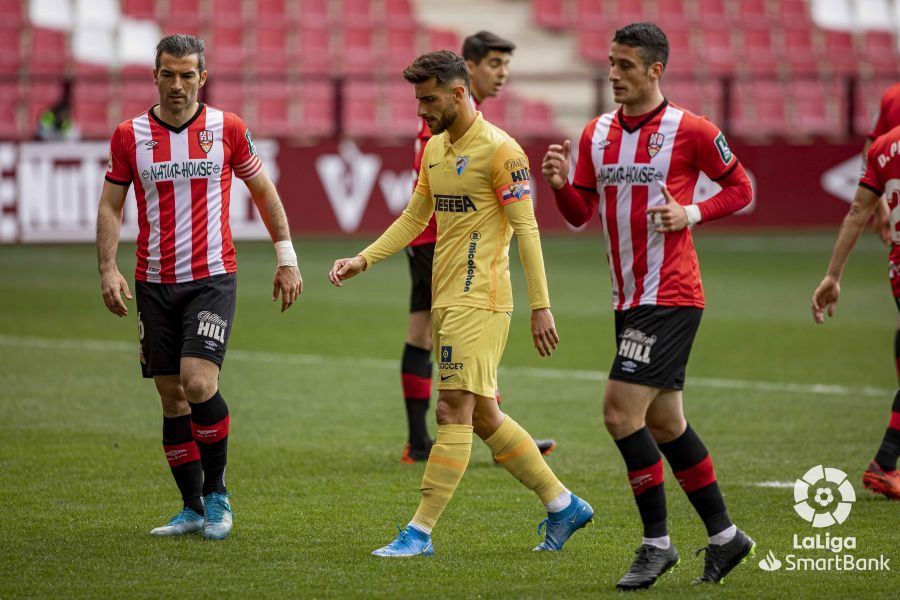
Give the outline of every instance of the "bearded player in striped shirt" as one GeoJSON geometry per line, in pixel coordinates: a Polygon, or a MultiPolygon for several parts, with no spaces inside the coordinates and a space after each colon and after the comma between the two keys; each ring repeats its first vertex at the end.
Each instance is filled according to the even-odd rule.
{"type": "Polygon", "coordinates": [[[752,193],[747,174],[727,146],[724,135],[709,121],[667,102],[658,85],[668,59],[669,45],[665,34],[652,23],[635,23],[617,30],[611,44],[609,78],[619,110],[592,119],[582,134],[573,184],[569,184],[570,142],[549,147],[541,168],[567,221],[577,227],[587,222],[598,208],[603,223],[611,275],[618,351],[611,369],[604,397],[604,422],[622,454],[643,525],[643,541],[630,568],[616,586],[623,590],[647,588],[680,561],[668,534],[661,454],[665,455],[677,479],[706,526],[709,537],[703,572],[694,583],[718,583],[753,551],[755,543],[731,522],[705,445],[684,418],[682,398],[687,362],[705,302],[689,225],[730,215],[750,203],[752,193]],[[701,171],[723,189],[701,205],[692,204],[693,191],[701,171]]]}
{"type": "Polygon", "coordinates": [[[207,539],[224,539],[231,533],[233,516],[224,481],[229,427],[229,409],[218,389],[218,378],[232,326],[236,299],[236,260],[228,221],[232,172],[245,182],[275,244],[278,263],[274,279],[273,302],[280,294],[282,312],[293,304],[303,288],[286,216],[275,186],[265,172],[246,126],[237,116],[197,102],[198,91],[206,81],[204,41],[186,34],[164,37],[157,45],[154,77],[160,96],[159,104],[120,125],[112,136],[108,169],[100,200],[97,227],[98,259],[103,299],[110,312],[124,318],[129,311],[122,297],[132,298],[127,282],[117,268],[116,255],[128,187],[134,182],[139,226],[135,290],[143,376],[154,380],[163,407],[163,446],[173,476],[182,495],[183,509],[165,525],[151,530],[153,535],[172,536],[199,532],[207,539]]]}

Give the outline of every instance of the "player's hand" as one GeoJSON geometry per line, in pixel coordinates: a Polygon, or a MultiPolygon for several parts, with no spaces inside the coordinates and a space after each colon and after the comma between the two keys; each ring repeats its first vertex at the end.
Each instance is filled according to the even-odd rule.
{"type": "Polygon", "coordinates": [[[550,145],[542,161],[542,173],[545,179],[552,189],[558,190],[562,188],[568,180],[568,175],[570,167],[571,143],[567,138],[562,145],[554,144],[550,145]]]}
{"type": "Polygon", "coordinates": [[[541,356],[550,356],[557,346],[560,340],[555,327],[555,323],[552,314],[548,308],[532,310],[531,321],[531,326],[534,345],[541,356]]]}
{"type": "Polygon", "coordinates": [[[811,307],[813,317],[816,323],[821,324],[824,322],[824,314],[827,310],[828,317],[833,317],[836,304],[838,301],[840,293],[840,284],[839,280],[829,275],[825,277],[816,289],[812,298],[811,307]]]}
{"type": "Polygon", "coordinates": [[[661,184],[660,188],[666,200],[665,204],[661,206],[653,207],[647,209],[648,216],[652,219],[654,231],[659,233],[676,232],[685,228],[688,224],[688,218],[684,207],[676,201],[666,188],[666,186],[661,184]]]}
{"type": "Polygon", "coordinates": [[[873,229],[881,239],[885,245],[890,246],[892,245],[890,226],[890,211],[885,198],[880,198],[873,214],[873,229]]]}
{"type": "Polygon", "coordinates": [[[336,260],[329,274],[329,279],[336,287],[342,287],[342,281],[353,277],[364,271],[367,265],[366,259],[359,255],[352,258],[344,258],[336,260]]]}
{"type": "Polygon", "coordinates": [[[281,313],[285,312],[298,298],[302,292],[303,286],[302,277],[298,267],[294,266],[282,266],[277,268],[273,281],[274,287],[272,301],[276,301],[280,293],[282,300],[281,313]]]}
{"type": "Polygon", "coordinates": [[[128,312],[127,307],[122,298],[123,294],[129,301],[133,298],[126,280],[116,268],[114,270],[101,273],[101,291],[104,302],[109,311],[118,316],[123,317],[127,316],[128,312]]]}

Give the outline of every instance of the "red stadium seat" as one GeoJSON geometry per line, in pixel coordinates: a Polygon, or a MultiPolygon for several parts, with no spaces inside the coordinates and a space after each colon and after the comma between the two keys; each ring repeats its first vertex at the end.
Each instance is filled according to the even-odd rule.
{"type": "Polygon", "coordinates": [[[877,75],[897,75],[900,59],[894,35],[888,32],[876,31],[869,31],[864,34],[864,55],[872,71],[877,75]]]}
{"type": "Polygon", "coordinates": [[[603,5],[603,0],[576,0],[575,22],[578,29],[609,29],[608,19],[611,15],[607,15],[603,5]]]}
{"type": "Polygon", "coordinates": [[[211,5],[210,22],[215,26],[229,26],[242,25],[246,23],[246,19],[244,13],[244,0],[211,0],[211,5]]]}
{"type": "Polygon", "coordinates": [[[389,74],[397,73],[413,62],[417,55],[416,46],[416,33],[414,29],[410,28],[390,28],[385,31],[386,39],[386,54],[385,58],[386,62],[385,66],[389,74]]]}
{"type": "Polygon", "coordinates": [[[667,31],[667,36],[669,40],[670,50],[669,60],[666,66],[666,72],[670,74],[681,75],[695,75],[698,68],[698,59],[696,54],[693,49],[692,38],[691,32],[685,29],[674,29],[667,31]]]}
{"type": "Polygon", "coordinates": [[[256,100],[256,117],[253,127],[259,136],[282,136],[294,134],[294,128],[299,129],[292,118],[291,99],[287,83],[282,81],[276,82],[266,81],[259,84],[254,90],[254,96],[256,100]]]}
{"type": "Polygon", "coordinates": [[[663,91],[666,97],[675,105],[688,110],[695,114],[707,117],[718,126],[725,126],[721,121],[722,88],[718,81],[703,82],[687,79],[675,79],[664,83],[663,91]]]}
{"type": "Polygon", "coordinates": [[[252,10],[251,17],[261,26],[271,26],[293,24],[297,21],[297,16],[292,10],[288,10],[290,5],[283,0],[257,0],[252,3],[252,10]]]}
{"type": "Polygon", "coordinates": [[[725,0],[697,0],[697,17],[703,29],[720,28],[724,30],[729,30],[728,24],[729,20],[725,0]]]}
{"type": "Polygon", "coordinates": [[[812,28],[812,23],[809,4],[808,0],[777,0],[776,4],[778,11],[778,21],[781,26],[786,29],[808,29],[812,28]]]}
{"type": "Polygon", "coordinates": [[[383,20],[380,16],[376,16],[374,9],[374,3],[369,0],[342,0],[341,5],[341,26],[351,28],[373,28],[375,24],[383,20]]]}
{"type": "Polygon", "coordinates": [[[596,30],[581,30],[577,31],[578,48],[580,55],[586,59],[598,64],[608,64],[608,59],[613,32],[610,31],[596,30]]]}
{"type": "Polygon", "coordinates": [[[276,23],[261,23],[254,30],[256,43],[253,63],[258,73],[269,75],[283,75],[287,73],[289,66],[288,31],[283,25],[276,23]]]}
{"type": "Polygon", "coordinates": [[[226,78],[217,78],[208,89],[208,101],[211,106],[224,111],[234,113],[245,119],[249,118],[248,112],[249,104],[248,100],[253,96],[253,91],[248,91],[242,80],[230,77],[226,78]]]}
{"type": "Polygon", "coordinates": [[[334,85],[329,81],[314,81],[295,84],[292,89],[292,95],[299,103],[297,125],[293,128],[296,135],[304,137],[312,137],[329,136],[334,134],[335,109],[334,94],[334,85]]]}
{"type": "Polygon", "coordinates": [[[685,5],[685,0],[659,0],[658,5],[659,23],[661,23],[668,33],[671,28],[684,29],[688,21],[688,12],[685,5]]]}
{"type": "Polygon", "coordinates": [[[385,16],[388,27],[405,28],[413,28],[416,24],[413,9],[410,0],[385,0],[385,16]]]}
{"type": "Polygon", "coordinates": [[[343,121],[345,129],[345,134],[351,137],[374,137],[381,133],[383,129],[379,126],[378,109],[382,99],[377,96],[376,86],[373,82],[350,80],[345,84],[344,97],[344,108],[343,121]]]}
{"type": "Polygon", "coordinates": [[[347,28],[343,29],[343,41],[342,48],[339,54],[342,60],[343,73],[357,75],[362,75],[370,73],[374,70],[376,62],[376,52],[374,32],[371,28],[347,28]]]}
{"type": "Polygon", "coordinates": [[[174,27],[176,32],[189,33],[198,32],[206,25],[208,21],[206,12],[203,9],[205,4],[200,0],[179,0],[167,3],[167,10],[162,15],[168,28],[174,27]]]}
{"type": "Polygon", "coordinates": [[[331,21],[330,6],[330,0],[299,0],[300,4],[299,17],[299,22],[300,26],[306,29],[310,29],[325,28],[329,26],[331,21]]]}
{"type": "Polygon", "coordinates": [[[427,34],[426,51],[446,50],[450,50],[454,52],[459,52],[461,48],[461,41],[459,37],[455,32],[446,30],[428,29],[427,34]]]}
{"type": "Polygon", "coordinates": [[[22,103],[21,94],[18,82],[10,81],[0,81],[0,139],[16,139],[20,137],[27,137],[27,135],[20,135],[19,126],[19,108],[22,103]]]}
{"type": "Polygon", "coordinates": [[[793,99],[795,116],[791,122],[799,134],[822,136],[843,134],[846,128],[844,117],[846,112],[835,110],[838,104],[837,99],[843,96],[839,85],[831,84],[827,86],[817,80],[806,81],[802,80],[796,80],[791,83],[791,95],[793,99]]]}
{"type": "Polygon", "coordinates": [[[245,67],[244,63],[246,56],[244,36],[246,28],[237,26],[215,26],[212,31],[207,44],[207,63],[218,73],[237,73],[242,71],[245,67]]]}
{"type": "Polygon", "coordinates": [[[704,30],[700,47],[700,54],[708,69],[711,73],[719,75],[731,74],[735,71],[736,61],[732,43],[731,31],[714,28],[704,30]]]}
{"type": "Polygon", "coordinates": [[[868,135],[873,127],[876,116],[880,108],[881,97],[887,88],[894,84],[896,80],[892,79],[873,79],[861,80],[856,88],[855,101],[854,128],[861,135],[868,135]]]}
{"type": "Polygon", "coordinates": [[[146,76],[139,79],[123,79],[119,94],[120,103],[116,114],[113,120],[115,124],[132,118],[146,111],[159,102],[158,91],[149,83],[150,81],[146,76]]]}
{"type": "Polygon", "coordinates": [[[535,23],[539,26],[544,28],[558,31],[568,29],[570,24],[570,19],[567,10],[569,3],[565,0],[534,0],[532,3],[532,15],[535,23]]]}
{"type": "Polygon", "coordinates": [[[36,74],[62,74],[71,60],[68,36],[64,33],[58,31],[39,28],[31,28],[30,53],[31,58],[30,67],[30,72],[36,74]]]}
{"type": "Polygon", "coordinates": [[[331,37],[328,29],[306,28],[300,31],[295,59],[298,64],[298,69],[301,74],[308,75],[318,75],[331,74],[334,68],[331,47],[331,37]]]}
{"type": "Polygon", "coordinates": [[[121,10],[123,15],[137,19],[156,21],[156,0],[122,0],[121,10]]]}
{"type": "Polygon", "coordinates": [[[744,29],[744,36],[743,58],[741,62],[752,75],[774,75],[776,71],[776,63],[775,52],[771,29],[744,29]]]}
{"type": "Polygon", "coordinates": [[[21,37],[18,31],[10,30],[0,35],[0,76],[6,77],[16,75],[22,67],[26,66],[26,58],[22,51],[21,37]]]}
{"type": "Polygon", "coordinates": [[[611,26],[616,29],[628,24],[638,22],[655,20],[654,16],[649,9],[649,2],[645,2],[630,0],[613,0],[611,10],[606,16],[606,24],[611,26]]]}
{"type": "Polygon", "coordinates": [[[27,106],[26,121],[23,127],[24,137],[33,138],[38,128],[39,119],[42,113],[61,99],[63,89],[61,82],[44,80],[38,81],[33,79],[24,91],[25,101],[27,106]]]}
{"type": "Polygon", "coordinates": [[[555,137],[560,133],[554,123],[552,109],[549,104],[540,101],[522,100],[519,107],[519,115],[516,121],[521,127],[513,129],[513,135],[518,135],[522,137],[535,137],[550,138],[555,137]]]}
{"type": "Polygon", "coordinates": [[[819,68],[819,60],[813,44],[812,31],[807,29],[784,30],[784,45],[785,49],[784,56],[791,69],[792,73],[796,75],[811,75],[817,73],[819,68]]]}
{"type": "Polygon", "coordinates": [[[82,137],[89,139],[105,139],[109,137],[112,130],[111,125],[108,120],[108,109],[111,99],[115,97],[112,87],[108,81],[100,81],[80,80],[73,86],[72,111],[73,120],[80,130],[82,137]]]}
{"type": "Polygon", "coordinates": [[[852,35],[847,32],[843,32],[826,30],[824,32],[824,48],[826,64],[833,72],[840,74],[849,74],[857,72],[858,68],[858,60],[852,35]]]}
{"type": "Polygon", "coordinates": [[[770,21],[767,9],[767,0],[740,0],[737,4],[738,11],[736,15],[734,24],[739,27],[748,28],[746,27],[759,29],[770,26],[770,21]]]}
{"type": "Polygon", "coordinates": [[[385,129],[395,135],[410,139],[414,138],[418,129],[420,119],[417,115],[417,103],[412,86],[404,81],[394,81],[388,87],[388,94],[390,102],[390,107],[385,129]]]}
{"type": "Polygon", "coordinates": [[[789,124],[786,107],[787,97],[783,88],[779,83],[771,81],[752,81],[739,83],[735,87],[733,97],[735,101],[733,109],[734,123],[733,130],[735,134],[753,138],[788,135],[793,132],[789,124]]]}
{"type": "Polygon", "coordinates": [[[503,92],[500,96],[490,99],[482,104],[479,108],[485,119],[504,130],[508,130],[510,125],[509,119],[510,115],[510,104],[516,101],[510,92],[503,92]]]}

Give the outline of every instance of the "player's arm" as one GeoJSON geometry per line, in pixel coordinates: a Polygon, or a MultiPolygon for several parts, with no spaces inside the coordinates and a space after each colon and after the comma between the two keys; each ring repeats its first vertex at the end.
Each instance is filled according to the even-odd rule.
{"type": "Polygon", "coordinates": [[[545,179],[553,190],[557,206],[567,222],[578,228],[588,222],[592,217],[599,204],[599,195],[596,190],[591,153],[592,132],[596,124],[595,119],[586,126],[579,143],[579,155],[575,173],[574,184],[569,184],[568,177],[570,167],[571,141],[566,139],[562,145],[554,144],[549,147],[542,162],[542,173],[545,179]]]}
{"type": "Polygon", "coordinates": [[[128,314],[128,310],[122,298],[123,293],[128,300],[133,298],[126,280],[118,270],[116,258],[122,223],[124,205],[129,186],[104,181],[99,203],[96,232],[98,267],[101,279],[101,291],[105,305],[113,314],[123,317],[128,314]]]}
{"type": "Polygon", "coordinates": [[[336,260],[329,274],[329,279],[336,287],[342,287],[342,281],[357,275],[372,265],[394,254],[409,245],[427,226],[430,218],[434,211],[434,204],[430,194],[423,195],[420,176],[420,183],[412,197],[408,206],[395,221],[377,240],[356,256],[336,260]]]}
{"type": "Polygon", "coordinates": [[[531,309],[531,325],[534,346],[541,356],[550,356],[560,342],[550,307],[549,295],[539,231],[534,212],[530,189],[530,178],[513,182],[511,172],[503,166],[511,160],[520,161],[527,173],[527,158],[522,151],[505,144],[496,154],[492,166],[492,176],[495,193],[504,210],[517,238],[520,258],[525,274],[531,309]]]}
{"type": "Polygon", "coordinates": [[[276,188],[263,167],[257,174],[245,182],[276,249],[277,267],[273,282],[273,302],[281,295],[282,302],[281,312],[285,311],[297,300],[303,289],[303,283],[291,237],[288,221],[283,205],[276,188]]]}
{"type": "MultiPolygon", "coordinates": [[[[873,228],[874,232],[881,237],[882,241],[889,247],[891,243],[890,224],[890,213],[886,198],[882,197],[877,204],[874,211],[873,228]]],[[[877,136],[874,131],[867,138],[864,143],[864,147],[862,153],[862,170],[864,171],[866,167],[866,159],[869,149],[877,136]]],[[[875,128],[878,130],[881,126],[881,115],[875,128]]]]}
{"type": "Polygon", "coordinates": [[[840,281],[847,259],[850,254],[878,203],[883,192],[863,183],[857,189],[854,199],[848,212],[844,219],[837,238],[825,276],[815,291],[812,300],[812,311],[814,320],[820,324],[824,322],[824,314],[827,310],[829,318],[833,316],[835,307],[840,294],[840,281]]]}

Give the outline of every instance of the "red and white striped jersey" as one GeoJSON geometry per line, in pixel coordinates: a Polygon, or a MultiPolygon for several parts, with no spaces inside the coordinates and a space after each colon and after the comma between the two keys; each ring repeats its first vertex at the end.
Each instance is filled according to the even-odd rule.
{"type": "Polygon", "coordinates": [[[196,114],[181,127],[175,128],[161,121],[151,110],[120,124],[112,136],[106,181],[125,186],[135,183],[139,228],[135,280],[170,284],[187,282],[237,270],[229,219],[232,172],[243,180],[250,180],[261,172],[262,166],[246,125],[235,115],[201,104],[196,114]]]}
{"type": "Polygon", "coordinates": [[[887,133],[900,123],[900,82],[888,88],[883,94],[879,106],[879,111],[874,120],[873,127],[869,134],[869,138],[874,140],[878,137],[887,133]]]}
{"type": "Polygon", "coordinates": [[[648,208],[666,204],[660,185],[665,184],[672,196],[684,206],[692,203],[694,189],[701,171],[714,181],[725,179],[738,167],[738,161],[729,148],[723,134],[711,122],[667,102],[636,122],[616,111],[596,117],[586,126],[581,139],[573,187],[600,195],[599,213],[603,224],[612,283],[613,309],[620,310],[645,305],[704,307],[704,297],[698,262],[689,227],[677,232],[656,233],[646,212],[648,208]]]}

